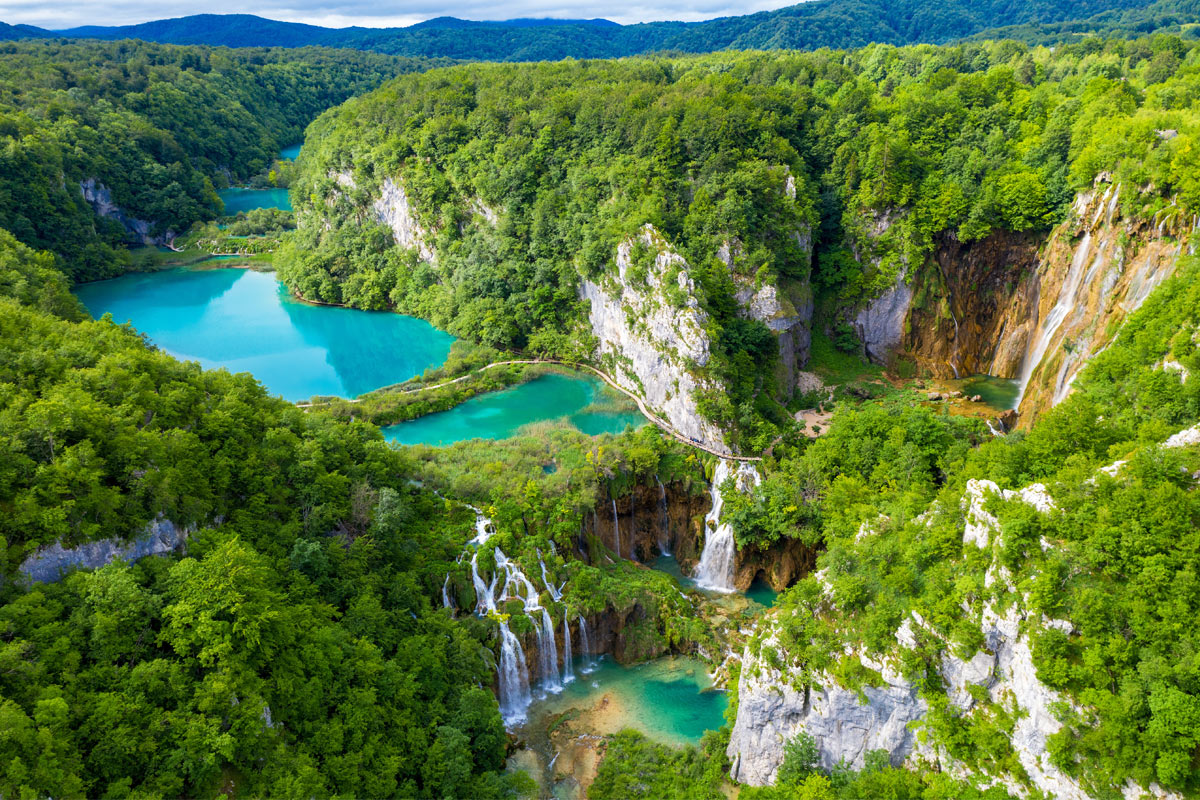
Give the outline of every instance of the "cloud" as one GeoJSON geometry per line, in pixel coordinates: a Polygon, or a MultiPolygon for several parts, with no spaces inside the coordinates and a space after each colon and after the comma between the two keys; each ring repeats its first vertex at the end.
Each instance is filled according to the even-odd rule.
{"type": "Polygon", "coordinates": [[[123,25],[200,13],[251,13],[273,19],[334,27],[358,26],[371,27],[407,26],[432,17],[451,16],[475,20],[496,20],[522,17],[587,19],[603,18],[624,24],[660,20],[697,21],[716,17],[738,15],[792,5],[796,0],[755,0],[737,5],[727,0],[651,0],[645,3],[621,4],[601,3],[596,0],[511,0],[502,4],[480,0],[380,0],[373,2],[342,0],[263,0],[252,6],[237,0],[211,0],[200,8],[193,2],[182,0],[83,0],[62,3],[51,0],[0,0],[0,20],[12,24],[24,23],[52,29],[61,29],[84,25],[123,25]]]}

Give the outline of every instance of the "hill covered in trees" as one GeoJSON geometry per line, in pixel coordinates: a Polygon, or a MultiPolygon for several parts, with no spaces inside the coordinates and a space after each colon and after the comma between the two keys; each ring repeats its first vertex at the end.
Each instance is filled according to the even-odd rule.
{"type": "Polygon", "coordinates": [[[147,236],[186,231],[194,222],[214,219],[221,209],[215,190],[266,171],[283,146],[299,141],[307,124],[323,110],[406,70],[425,68],[428,62],[353,51],[336,51],[323,48],[234,50],[127,42],[16,41],[0,44],[0,225],[26,244],[61,255],[63,268],[78,281],[118,275],[129,263],[123,245],[130,240],[129,220],[142,220],[147,236]],[[106,202],[115,207],[107,218],[97,216],[92,207],[106,202]],[[89,204],[82,185],[89,182],[93,201],[89,204]]]}
{"type": "Polygon", "coordinates": [[[1021,2],[1004,0],[814,0],[778,10],[691,23],[661,22],[621,25],[603,20],[517,20],[478,22],[442,17],[403,28],[329,28],[270,20],[250,15],[201,15],[122,26],[88,26],[56,32],[21,27],[4,31],[4,36],[58,36],[111,39],[132,38],[176,44],[296,47],[314,45],[363,49],[405,56],[444,57],[466,60],[521,61],[619,57],[659,51],[700,53],[728,49],[804,49],[860,47],[873,42],[893,44],[944,43],[976,35],[986,38],[1020,38],[1027,41],[1070,38],[1085,33],[1147,33],[1161,28],[1179,32],[1199,20],[1194,0],[1080,0],[1021,2]]]}

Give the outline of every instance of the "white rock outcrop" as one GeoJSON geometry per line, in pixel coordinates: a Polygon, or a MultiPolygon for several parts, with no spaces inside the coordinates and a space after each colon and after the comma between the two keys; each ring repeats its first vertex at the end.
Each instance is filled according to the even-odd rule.
{"type": "MultiPolygon", "coordinates": [[[[910,724],[925,715],[928,706],[918,697],[916,687],[884,665],[879,665],[883,683],[881,687],[863,686],[864,703],[856,692],[841,687],[830,675],[820,675],[813,686],[798,690],[778,670],[755,658],[748,648],[743,660],[737,719],[726,751],[732,762],[731,777],[742,784],[763,785],[773,783],[783,759],[783,746],[802,730],[813,737],[819,748],[820,766],[828,771],[841,761],[861,769],[868,751],[884,749],[895,766],[902,764],[918,743],[910,724]]],[[[773,641],[764,641],[763,647],[773,646],[773,641]]]]}
{"type": "MultiPolygon", "coordinates": [[[[864,688],[865,702],[850,690],[839,687],[828,675],[820,675],[809,688],[797,688],[788,674],[766,664],[765,649],[777,649],[779,619],[764,622],[761,645],[749,644],[744,654],[738,712],[727,752],[735,780],[754,785],[771,784],[783,759],[783,745],[802,730],[812,735],[819,749],[822,768],[842,761],[859,767],[865,750],[886,749],[893,763],[936,759],[953,774],[970,776],[968,767],[951,759],[934,741],[915,744],[914,731],[920,728],[928,707],[909,683],[888,668],[891,653],[880,661],[859,654],[860,663],[884,677],[881,688],[864,688]]],[[[1051,764],[1047,741],[1063,727],[1056,710],[1066,707],[1081,711],[1069,698],[1038,681],[1028,632],[1053,627],[1069,635],[1075,632],[1071,621],[1051,619],[1029,609],[1027,599],[1018,595],[1007,571],[993,562],[984,584],[997,586],[999,597],[1010,598],[999,611],[990,600],[981,607],[964,604],[964,614],[977,616],[985,645],[969,659],[957,658],[947,643],[938,666],[949,701],[968,718],[982,702],[1008,709],[1015,721],[1009,741],[1028,783],[1008,775],[979,775],[987,783],[999,780],[1014,796],[1030,796],[1029,788],[1062,800],[1087,800],[1091,796],[1077,780],[1051,764]]],[[[1056,507],[1043,485],[1034,484],[1018,491],[1003,490],[990,481],[971,480],[961,500],[964,513],[963,545],[985,549],[998,547],[999,522],[982,507],[990,494],[1027,503],[1046,514],[1056,507]]],[[[916,648],[919,637],[941,637],[914,610],[896,630],[897,648],[916,648]]],[[[1200,445],[1200,425],[1168,438],[1165,447],[1200,445]]],[[[1122,789],[1124,797],[1174,797],[1155,785],[1146,789],[1129,784],[1122,789]]]]}
{"type": "Polygon", "coordinates": [[[397,245],[404,248],[416,250],[422,260],[431,263],[437,261],[433,247],[429,243],[433,236],[418,223],[413,206],[402,184],[388,177],[382,183],[380,197],[375,200],[372,206],[377,220],[385,224],[392,230],[394,239],[397,245]]]}
{"type": "Polygon", "coordinates": [[[695,372],[709,363],[710,343],[706,328],[708,316],[699,305],[687,262],[666,243],[653,227],[647,224],[637,238],[655,254],[644,281],[633,280],[633,239],[620,243],[616,256],[618,274],[601,283],[586,279],[581,282],[580,297],[590,303],[589,319],[593,335],[598,339],[597,355],[616,381],[636,395],[680,433],[721,452],[729,452],[721,431],[698,412],[696,394],[707,385],[695,372]],[[666,280],[674,280],[676,287],[667,287],[666,280]]]}
{"type": "Polygon", "coordinates": [[[103,539],[67,549],[57,543],[41,549],[29,557],[20,565],[19,570],[29,581],[36,583],[55,582],[72,569],[95,569],[117,560],[132,562],[148,556],[165,554],[180,549],[186,541],[191,529],[181,527],[168,520],[159,519],[148,524],[142,535],[130,541],[103,539]]]}
{"type": "Polygon", "coordinates": [[[83,198],[98,216],[116,221],[124,228],[131,238],[144,245],[154,245],[163,244],[173,241],[174,233],[169,231],[163,234],[155,235],[150,234],[156,223],[132,217],[113,201],[111,190],[97,179],[93,177],[80,182],[79,186],[83,198]]]}

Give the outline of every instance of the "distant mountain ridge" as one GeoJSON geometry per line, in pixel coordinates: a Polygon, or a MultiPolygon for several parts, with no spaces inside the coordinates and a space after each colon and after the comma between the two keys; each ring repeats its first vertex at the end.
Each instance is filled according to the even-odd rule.
{"type": "Polygon", "coordinates": [[[204,14],[124,26],[84,26],[55,32],[24,25],[0,25],[0,39],[43,37],[90,38],[110,40],[132,38],[163,43],[280,47],[328,46],[412,56],[443,57],[467,60],[518,61],[621,57],[656,51],[707,52],[724,49],[781,49],[852,48],[875,42],[899,45],[922,43],[940,44],[961,39],[992,36],[1047,41],[1097,33],[1146,33],[1159,29],[1183,30],[1200,21],[1200,0],[858,0],[814,0],[781,9],[691,23],[657,22],[623,25],[604,19],[520,19],[481,22],[442,16],[403,28],[333,28],[272,20],[248,14],[204,14]]]}

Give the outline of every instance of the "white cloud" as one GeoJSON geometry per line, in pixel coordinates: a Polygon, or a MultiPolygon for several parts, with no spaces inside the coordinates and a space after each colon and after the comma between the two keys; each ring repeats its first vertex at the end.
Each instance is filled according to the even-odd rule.
{"type": "Polygon", "coordinates": [[[184,0],[102,0],[0,0],[0,20],[12,24],[24,23],[54,29],[88,25],[123,25],[200,13],[250,13],[272,19],[333,27],[359,26],[370,27],[406,26],[432,17],[451,16],[475,20],[498,20],[522,17],[590,19],[603,18],[624,24],[660,20],[696,21],[723,16],[740,15],[792,5],[796,0],[756,0],[736,5],[727,0],[652,0],[648,3],[606,4],[591,0],[513,0],[501,4],[479,0],[383,0],[376,2],[341,0],[264,0],[252,6],[236,0],[212,0],[201,7],[184,0]]]}

